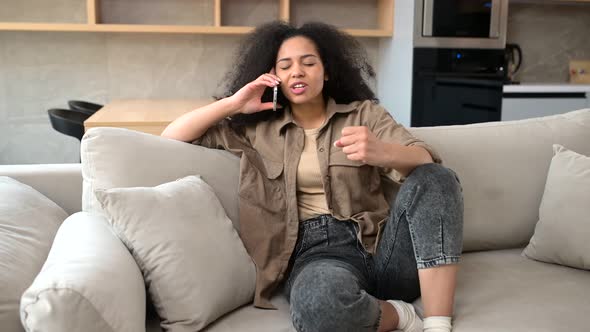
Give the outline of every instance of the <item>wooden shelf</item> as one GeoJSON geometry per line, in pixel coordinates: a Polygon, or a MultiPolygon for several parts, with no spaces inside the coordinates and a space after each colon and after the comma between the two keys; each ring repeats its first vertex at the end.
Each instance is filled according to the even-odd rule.
{"type": "Polygon", "coordinates": [[[87,21],[89,25],[97,24],[100,20],[100,18],[97,0],[87,0],[87,21]]]}
{"type": "MultiPolygon", "coordinates": [[[[130,25],[108,24],[66,24],[44,23],[0,23],[0,31],[51,31],[55,32],[59,31],[66,32],[110,32],[147,33],[166,33],[189,34],[207,34],[230,35],[237,35],[246,34],[252,31],[254,27],[210,26],[152,25],[130,25]]],[[[361,37],[387,37],[392,36],[392,31],[373,29],[342,29],[346,32],[354,36],[361,37]]]]}
{"type": "MultiPolygon", "coordinates": [[[[140,33],[163,33],[236,35],[247,34],[253,30],[254,26],[227,26],[222,24],[222,10],[223,0],[213,0],[213,25],[183,25],[141,24],[119,24],[101,23],[100,0],[87,0],[87,23],[39,23],[17,22],[0,22],[0,31],[41,31],[90,32],[140,33]]],[[[378,22],[378,28],[372,29],[342,28],[345,32],[358,37],[389,37],[393,35],[393,12],[394,0],[376,0],[376,7],[378,22]]],[[[276,19],[290,21],[293,3],[289,0],[278,0],[278,11],[276,19]]]]}
{"type": "Polygon", "coordinates": [[[254,27],[242,27],[222,26],[218,27],[210,26],[194,26],[172,25],[143,25],[135,24],[131,25],[117,24],[68,24],[46,23],[0,23],[0,31],[55,31],[78,32],[120,32],[143,33],[177,33],[181,34],[185,33],[194,34],[233,34],[237,35],[241,34],[245,34],[251,31],[254,27]]]}
{"type": "Polygon", "coordinates": [[[343,30],[351,35],[358,37],[391,37],[394,33],[390,30],[370,29],[341,29],[343,30]]]}

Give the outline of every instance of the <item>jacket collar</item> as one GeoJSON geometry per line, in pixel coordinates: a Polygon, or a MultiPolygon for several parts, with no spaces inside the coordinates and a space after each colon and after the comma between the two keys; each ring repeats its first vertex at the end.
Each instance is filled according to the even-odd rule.
{"type": "MultiPolygon", "coordinates": [[[[337,113],[349,113],[357,109],[358,102],[353,102],[349,104],[337,104],[333,98],[329,98],[327,103],[326,110],[326,120],[324,126],[329,123],[330,119],[337,113]]],[[[279,118],[274,122],[276,132],[280,135],[280,133],[285,126],[291,123],[294,123],[294,121],[290,107],[286,107],[279,118]]]]}

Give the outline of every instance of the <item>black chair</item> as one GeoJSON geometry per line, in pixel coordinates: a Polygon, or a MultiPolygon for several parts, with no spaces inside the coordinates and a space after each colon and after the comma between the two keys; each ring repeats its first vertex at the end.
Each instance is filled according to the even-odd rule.
{"type": "Polygon", "coordinates": [[[90,102],[83,101],[77,100],[69,100],[68,103],[69,108],[72,110],[78,111],[91,115],[103,107],[103,105],[98,104],[90,102]]]}
{"type": "Polygon", "coordinates": [[[57,131],[66,135],[74,137],[81,141],[82,137],[84,134],[84,121],[90,117],[90,114],[84,113],[79,111],[64,109],[54,108],[48,110],[49,119],[53,128],[57,131]]]}

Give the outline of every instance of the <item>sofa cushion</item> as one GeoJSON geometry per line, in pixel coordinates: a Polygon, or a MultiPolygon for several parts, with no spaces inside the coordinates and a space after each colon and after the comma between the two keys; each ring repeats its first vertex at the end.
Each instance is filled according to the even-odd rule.
{"type": "MultiPolygon", "coordinates": [[[[462,259],[458,274],[453,323],[453,332],[486,332],[490,331],[521,332],[586,331],[587,327],[585,320],[579,317],[590,317],[590,307],[587,302],[590,297],[590,272],[528,259],[521,255],[522,248],[513,249],[465,253],[462,259]]],[[[272,300],[278,311],[259,310],[250,305],[238,309],[224,316],[206,328],[203,332],[224,332],[228,331],[259,332],[295,332],[290,319],[289,304],[280,292],[272,300]]],[[[147,323],[147,332],[161,332],[156,320],[150,319],[147,323]]],[[[419,299],[413,302],[419,315],[423,318],[423,302],[419,299]]]]}
{"type": "MultiPolygon", "coordinates": [[[[476,332],[499,331],[508,332],[513,331],[526,332],[583,331],[588,329],[587,322],[582,317],[590,317],[590,272],[531,260],[521,255],[522,248],[513,249],[466,253],[462,258],[457,280],[453,324],[453,332],[476,332]]],[[[423,312],[423,305],[420,298],[414,303],[420,316],[423,312]]]]}
{"type": "MultiPolygon", "coordinates": [[[[251,305],[244,306],[237,309],[220,318],[201,331],[204,332],[227,332],[231,331],[248,332],[296,332],[291,321],[288,301],[282,292],[278,292],[270,301],[278,310],[262,310],[251,305]]],[[[159,319],[155,316],[149,316],[146,322],[146,332],[161,332],[163,331],[159,324],[159,319]]]]}
{"type": "Polygon", "coordinates": [[[59,229],[46,261],[32,284],[22,295],[20,307],[22,320],[28,331],[75,331],[96,332],[141,331],[145,322],[146,297],[143,279],[138,267],[127,249],[113,232],[107,220],[102,216],[81,212],[68,216],[59,229]]]}
{"type": "MultiPolygon", "coordinates": [[[[285,296],[278,294],[271,299],[272,303],[278,310],[262,310],[251,305],[241,307],[222,317],[201,331],[203,332],[227,332],[231,331],[248,332],[296,332],[291,321],[288,303],[285,296]]],[[[158,318],[151,316],[146,322],[146,332],[162,332],[158,318]]]]}
{"type": "Polygon", "coordinates": [[[211,187],[198,176],[190,176],[152,187],[113,188],[106,190],[96,189],[96,197],[107,214],[115,232],[130,251],[140,267],[157,312],[162,319],[161,325],[165,330],[198,331],[222,315],[253,300],[256,276],[255,267],[236,231],[211,187]]]}
{"type": "Polygon", "coordinates": [[[83,184],[82,209],[87,212],[102,213],[100,206],[96,200],[93,192],[95,188],[107,189],[112,188],[146,186],[154,186],[189,175],[198,174],[211,186],[220,200],[227,214],[237,228],[239,227],[238,204],[239,158],[226,151],[210,149],[162,137],[121,128],[98,127],[88,130],[82,140],[81,149],[83,184]]]}
{"type": "Polygon", "coordinates": [[[535,232],[528,245],[523,252],[527,257],[541,261],[559,264],[582,269],[590,270],[590,158],[571,151],[560,145],[554,145],[554,156],[551,163],[539,212],[539,220],[535,228],[535,232]]]}
{"type": "Polygon", "coordinates": [[[31,187],[6,176],[0,176],[0,326],[3,331],[23,331],[19,314],[19,306],[22,293],[33,281],[46,259],[56,233],[60,225],[67,217],[67,213],[60,207],[52,201],[31,187]]]}
{"type": "Polygon", "coordinates": [[[581,154],[590,155],[590,108],[557,115],[523,120],[454,126],[411,128],[411,132],[434,147],[442,157],[444,165],[454,170],[458,173],[463,188],[465,212],[464,223],[464,251],[512,248],[523,247],[528,244],[538,220],[539,208],[552,155],[552,144],[561,144],[581,154]]]}

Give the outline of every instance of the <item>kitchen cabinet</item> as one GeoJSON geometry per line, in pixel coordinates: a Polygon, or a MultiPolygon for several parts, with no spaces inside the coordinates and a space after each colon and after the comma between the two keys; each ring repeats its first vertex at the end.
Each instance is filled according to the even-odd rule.
{"type": "Polygon", "coordinates": [[[14,22],[11,17],[29,17],[20,8],[12,15],[3,9],[5,14],[0,13],[0,31],[60,31],[93,32],[146,33],[173,33],[239,35],[248,33],[258,24],[271,20],[278,19],[298,24],[310,20],[318,20],[335,25],[353,35],[360,37],[388,37],[393,35],[393,16],[394,0],[376,0],[368,1],[346,0],[339,1],[285,0],[196,0],[192,1],[172,0],[154,0],[148,1],[126,0],[87,0],[83,9],[79,0],[71,0],[73,10],[78,12],[71,15],[64,13],[64,5],[47,11],[47,20],[43,20],[44,10],[29,8],[30,13],[35,13],[34,19],[27,22],[14,22]],[[351,26],[349,22],[361,22],[361,25],[351,26]],[[57,18],[51,12],[61,10],[57,18]],[[67,21],[64,17],[72,17],[71,21],[67,21]],[[86,21],[78,19],[85,16],[86,21]]]}
{"type": "Polygon", "coordinates": [[[501,120],[504,121],[523,119],[565,113],[571,111],[590,107],[590,85],[577,85],[560,84],[556,85],[521,85],[505,86],[502,101],[501,120]]]}

